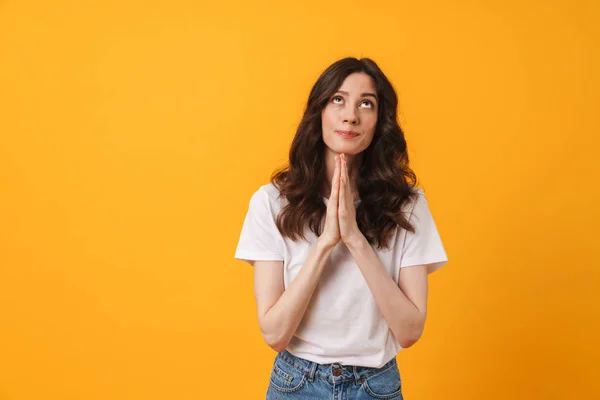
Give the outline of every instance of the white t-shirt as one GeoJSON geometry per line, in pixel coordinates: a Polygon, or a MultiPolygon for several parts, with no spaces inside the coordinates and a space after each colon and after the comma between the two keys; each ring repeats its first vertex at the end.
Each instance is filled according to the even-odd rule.
{"type": "MultiPolygon", "coordinates": [[[[332,252],[302,320],[287,348],[289,352],[299,357],[318,363],[335,363],[379,368],[395,357],[402,348],[395,340],[389,326],[379,310],[359,268],[346,246],[340,241],[332,252]]],[[[305,228],[306,241],[299,239],[295,241],[283,237],[276,227],[275,220],[282,206],[287,200],[278,198],[279,192],[272,183],[260,187],[251,197],[234,258],[248,262],[252,260],[278,260],[284,262],[284,288],[288,287],[300,270],[317,238],[309,228],[305,228]]],[[[426,264],[428,273],[433,272],[448,262],[445,250],[428,206],[427,200],[422,189],[418,187],[419,195],[416,201],[406,205],[404,209],[411,212],[409,219],[417,231],[413,234],[399,227],[392,238],[390,250],[378,250],[376,246],[371,246],[397,285],[400,268],[416,265],[426,264]]],[[[328,204],[328,199],[323,198],[324,203],[328,204]]]]}

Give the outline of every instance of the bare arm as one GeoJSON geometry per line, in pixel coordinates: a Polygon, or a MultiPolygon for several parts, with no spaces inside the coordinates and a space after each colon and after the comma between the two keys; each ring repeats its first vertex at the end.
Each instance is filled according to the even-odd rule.
{"type": "Polygon", "coordinates": [[[356,220],[356,212],[352,202],[349,174],[344,155],[342,159],[339,204],[340,229],[343,242],[348,248],[355,260],[366,282],[383,317],[387,322],[396,341],[404,348],[413,345],[422,335],[426,318],[428,286],[426,265],[421,265],[401,269],[397,286],[392,278],[363,234],[359,229],[356,220]]]}
{"type": "Polygon", "coordinates": [[[331,253],[341,238],[337,213],[339,198],[339,185],[340,157],[336,155],[334,174],[331,184],[331,191],[326,211],[324,228],[322,233],[315,242],[297,275],[287,288],[284,288],[283,261],[255,261],[255,295],[257,304],[259,325],[265,341],[275,350],[279,352],[285,350],[305,314],[306,310],[331,253]]]}
{"type": "Polygon", "coordinates": [[[283,269],[283,261],[254,261],[255,273],[255,294],[258,312],[258,320],[263,337],[269,346],[278,352],[284,351],[293,336],[303,317],[319,280],[326,265],[327,260],[334,247],[318,239],[313,246],[299,272],[288,288],[284,290],[283,269]]]}
{"type": "Polygon", "coordinates": [[[364,237],[348,244],[349,249],[361,271],[379,309],[389,326],[397,342],[404,348],[412,346],[423,334],[427,313],[428,277],[425,265],[407,267],[401,269],[398,286],[393,280],[365,238],[364,237]]]}
{"type": "Polygon", "coordinates": [[[255,261],[255,294],[257,303],[259,324],[263,337],[270,347],[279,352],[285,350],[305,314],[306,310],[331,253],[341,238],[337,213],[339,200],[340,164],[340,157],[336,155],[334,174],[331,184],[331,191],[326,211],[324,228],[322,233],[315,242],[297,275],[287,288],[284,287],[283,271],[284,267],[282,261],[255,261]]]}

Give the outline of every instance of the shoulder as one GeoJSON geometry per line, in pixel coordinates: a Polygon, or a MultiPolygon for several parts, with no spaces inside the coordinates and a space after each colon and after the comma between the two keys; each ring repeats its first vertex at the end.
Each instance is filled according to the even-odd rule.
{"type": "Polygon", "coordinates": [[[412,213],[418,205],[423,204],[423,202],[426,202],[426,198],[424,190],[420,187],[414,186],[410,189],[413,194],[404,204],[403,209],[404,212],[412,213]]]}
{"type": "Polygon", "coordinates": [[[253,197],[258,197],[269,202],[273,202],[279,200],[280,193],[276,186],[272,183],[269,183],[262,185],[257,189],[253,195],[253,197]]]}
{"type": "Polygon", "coordinates": [[[425,193],[422,187],[415,186],[411,189],[417,194],[417,199],[422,198],[420,197],[425,197],[425,193]]]}
{"type": "Polygon", "coordinates": [[[259,187],[259,191],[263,191],[270,199],[276,199],[278,198],[280,193],[276,186],[272,183],[268,183],[259,187]]]}
{"type": "Polygon", "coordinates": [[[275,215],[281,207],[280,193],[276,186],[272,183],[268,183],[260,186],[253,194],[251,200],[251,205],[264,209],[268,209],[272,211],[275,215]]]}

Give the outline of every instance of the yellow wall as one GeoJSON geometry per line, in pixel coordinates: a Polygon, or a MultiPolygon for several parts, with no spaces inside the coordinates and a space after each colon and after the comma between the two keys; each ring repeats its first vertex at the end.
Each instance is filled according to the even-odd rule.
{"type": "Polygon", "coordinates": [[[406,133],[414,168],[423,183],[451,262],[430,278],[429,318],[423,339],[398,357],[407,400],[591,399],[600,391],[599,298],[598,172],[600,83],[598,3],[593,1],[415,2],[404,1],[282,4],[278,3],[169,1],[1,2],[0,7],[0,400],[263,398],[275,353],[263,342],[256,322],[251,267],[232,258],[250,196],[285,159],[311,85],[326,66],[342,56],[368,56],[377,61],[399,91],[401,120],[406,133]]]}

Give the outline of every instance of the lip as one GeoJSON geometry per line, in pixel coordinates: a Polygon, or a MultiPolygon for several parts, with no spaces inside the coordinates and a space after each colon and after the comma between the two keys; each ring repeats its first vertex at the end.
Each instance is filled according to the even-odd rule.
{"type": "Polygon", "coordinates": [[[351,138],[353,138],[359,135],[359,133],[354,131],[348,130],[336,130],[335,132],[342,137],[350,139],[351,138]]]}

